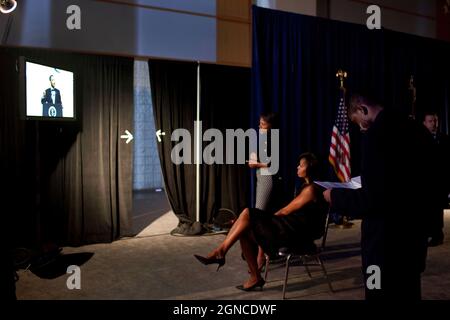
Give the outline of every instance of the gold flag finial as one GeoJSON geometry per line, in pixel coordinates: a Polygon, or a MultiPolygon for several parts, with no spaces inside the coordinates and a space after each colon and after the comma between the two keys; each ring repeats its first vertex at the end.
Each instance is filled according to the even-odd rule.
{"type": "Polygon", "coordinates": [[[411,92],[411,112],[409,117],[413,119],[415,119],[416,114],[416,97],[417,99],[416,92],[416,88],[414,82],[414,75],[411,75],[410,77],[409,84],[409,88],[408,88],[411,92]]]}
{"type": "Polygon", "coordinates": [[[344,81],[347,77],[347,72],[342,70],[343,69],[339,69],[336,74],[336,77],[339,78],[340,84],[340,89],[345,89],[344,85],[344,81]]]}

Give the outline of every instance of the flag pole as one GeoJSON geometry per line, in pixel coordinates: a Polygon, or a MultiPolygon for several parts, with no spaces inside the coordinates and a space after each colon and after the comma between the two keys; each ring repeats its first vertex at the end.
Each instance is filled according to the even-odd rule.
{"type": "Polygon", "coordinates": [[[410,118],[414,120],[416,116],[416,88],[414,82],[414,77],[412,74],[410,77],[409,84],[409,88],[408,88],[411,92],[412,104],[411,105],[411,112],[409,116],[410,118]]]}
{"type": "MultiPolygon", "coordinates": [[[[343,102],[345,107],[346,106],[347,108],[346,101],[346,89],[344,83],[345,79],[347,78],[348,74],[347,72],[341,69],[339,69],[336,74],[336,77],[339,78],[340,86],[339,90],[343,91],[342,92],[343,102]]],[[[345,229],[352,228],[354,224],[348,221],[347,215],[346,217],[344,214],[342,224],[338,226],[342,229],[345,229]]]]}

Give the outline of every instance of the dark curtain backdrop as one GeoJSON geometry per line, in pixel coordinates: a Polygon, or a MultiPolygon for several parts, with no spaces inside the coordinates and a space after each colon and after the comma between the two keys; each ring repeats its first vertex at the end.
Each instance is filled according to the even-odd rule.
{"type": "MultiPolygon", "coordinates": [[[[133,59],[90,56],[45,51],[21,49],[2,49],[0,53],[2,66],[0,96],[2,165],[1,169],[6,178],[2,183],[7,187],[8,193],[2,206],[14,220],[12,224],[16,245],[37,246],[50,242],[60,245],[77,245],[96,242],[110,242],[122,236],[130,235],[132,202],[131,194],[132,186],[132,144],[126,145],[119,137],[125,130],[132,127],[133,101],[133,59]],[[19,89],[20,79],[16,63],[18,56],[25,56],[37,63],[52,65],[74,71],[76,76],[76,90],[77,122],[21,120],[20,115],[19,89]]],[[[36,85],[47,87],[48,83],[36,85]]]]}
{"type": "Polygon", "coordinates": [[[115,240],[122,236],[130,236],[132,232],[131,218],[132,210],[132,181],[133,143],[126,144],[124,139],[119,138],[127,130],[132,131],[133,125],[134,100],[133,95],[133,59],[108,57],[84,57],[81,68],[83,78],[81,87],[82,93],[82,101],[81,130],[59,169],[64,170],[64,179],[60,180],[67,196],[63,204],[70,214],[68,235],[76,235],[69,241],[105,242],[115,240]],[[85,213],[80,217],[79,212],[85,213]]]}
{"type": "MultiPolygon", "coordinates": [[[[281,120],[281,132],[284,137],[284,142],[281,146],[281,172],[285,181],[286,194],[290,195],[295,181],[295,168],[298,155],[306,151],[316,152],[324,165],[323,178],[336,179],[327,160],[332,127],[337,111],[339,92],[339,83],[335,75],[339,68],[349,72],[346,82],[347,98],[354,92],[368,92],[379,99],[387,108],[394,108],[408,115],[411,108],[411,101],[408,89],[410,76],[415,75],[417,91],[417,106],[419,113],[424,109],[434,109],[447,117],[441,122],[448,125],[448,107],[449,77],[449,44],[437,41],[385,30],[368,30],[365,26],[261,8],[253,6],[252,110],[252,124],[256,121],[260,112],[270,110],[279,112],[281,120]]],[[[351,125],[352,175],[359,175],[359,130],[351,125]]]]}
{"type": "Polygon", "coordinates": [[[13,278],[14,267],[13,262],[13,250],[16,246],[19,239],[25,238],[29,234],[36,232],[32,225],[23,223],[33,217],[29,215],[31,207],[29,202],[30,198],[27,194],[25,177],[27,172],[21,168],[26,168],[25,143],[25,136],[20,133],[25,131],[25,124],[19,120],[20,113],[18,108],[11,107],[17,104],[18,88],[14,75],[16,66],[14,57],[0,51],[0,171],[0,211],[2,216],[0,238],[0,249],[2,253],[2,261],[0,265],[0,284],[1,296],[11,298],[11,292],[15,293],[15,282],[13,278]],[[14,201],[19,193],[24,197],[19,201],[14,201]],[[21,228],[16,227],[21,223],[21,228]]]}
{"type": "Polygon", "coordinates": [[[180,223],[180,228],[184,225],[188,226],[196,221],[196,170],[194,162],[194,122],[196,118],[197,84],[197,64],[179,62],[152,60],[149,64],[149,71],[155,123],[155,128],[165,133],[161,143],[157,142],[160,160],[166,193],[172,208],[180,223]],[[184,164],[176,165],[171,160],[171,149],[179,142],[171,142],[171,135],[174,130],[182,127],[191,133],[191,164],[184,164]]]}
{"type": "MultiPolygon", "coordinates": [[[[194,122],[196,118],[197,90],[197,64],[168,61],[151,60],[149,64],[150,78],[156,129],[167,133],[162,138],[164,142],[158,143],[158,147],[167,196],[173,210],[180,222],[177,228],[174,232],[182,234],[197,234],[203,232],[198,226],[193,225],[196,220],[195,192],[196,178],[196,168],[194,163],[194,122]],[[170,140],[172,132],[179,128],[187,129],[191,135],[191,146],[192,164],[174,165],[171,160],[171,150],[177,143],[170,140]]],[[[220,129],[225,139],[225,129],[247,128],[250,106],[250,69],[238,68],[202,64],[200,69],[201,79],[201,104],[200,117],[203,133],[210,128],[220,129]]],[[[201,184],[200,207],[200,224],[212,224],[219,209],[226,208],[237,214],[247,205],[247,180],[248,171],[244,165],[224,165],[216,164],[212,165],[202,164],[200,168],[201,184]]],[[[202,147],[208,146],[209,142],[205,142],[202,147]]]]}
{"type": "MultiPolygon", "coordinates": [[[[202,64],[200,73],[201,77],[201,107],[200,116],[204,131],[212,127],[221,131],[224,139],[222,143],[232,143],[224,138],[226,129],[239,129],[247,130],[249,121],[251,82],[250,76],[251,70],[247,68],[202,64]]],[[[231,210],[237,215],[248,205],[248,185],[250,169],[244,164],[218,164],[210,165],[202,164],[201,169],[201,186],[202,219],[208,223],[212,223],[219,209],[224,208],[231,210]]],[[[211,142],[204,142],[203,147],[207,146],[211,142]]],[[[224,163],[226,158],[226,153],[224,149],[224,163]]]]}

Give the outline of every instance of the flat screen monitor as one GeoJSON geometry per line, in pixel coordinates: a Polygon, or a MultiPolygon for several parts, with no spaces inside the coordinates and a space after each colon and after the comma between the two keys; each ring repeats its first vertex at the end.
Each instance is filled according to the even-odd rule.
{"type": "Polygon", "coordinates": [[[61,69],[54,66],[35,63],[30,61],[24,60],[25,92],[25,107],[27,119],[69,120],[76,120],[74,89],[75,89],[74,74],[73,72],[61,69]]]}

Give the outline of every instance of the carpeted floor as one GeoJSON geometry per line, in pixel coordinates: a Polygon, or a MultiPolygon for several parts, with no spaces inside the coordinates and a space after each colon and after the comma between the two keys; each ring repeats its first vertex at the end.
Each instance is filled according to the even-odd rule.
{"type": "MultiPolygon", "coordinates": [[[[68,290],[66,283],[70,275],[65,273],[61,265],[53,277],[29,270],[19,270],[19,280],[17,284],[17,299],[186,299],[190,300],[225,299],[252,299],[281,299],[282,279],[285,269],[280,265],[271,265],[268,281],[262,292],[254,292],[248,293],[237,290],[235,286],[243,283],[248,276],[246,264],[241,258],[239,245],[235,245],[227,256],[227,263],[219,272],[215,272],[215,266],[203,266],[193,258],[193,254],[204,254],[224,239],[223,235],[192,237],[170,237],[169,232],[176,226],[177,220],[173,213],[168,212],[156,219],[135,238],[124,239],[113,243],[91,245],[75,248],[64,248],[62,266],[72,262],[81,265],[81,290],[68,290]]],[[[363,299],[364,295],[361,278],[359,240],[360,234],[358,221],[352,229],[330,228],[324,261],[335,292],[330,293],[319,269],[311,267],[313,279],[308,277],[303,267],[295,267],[291,269],[287,293],[287,299],[363,299]]],[[[427,269],[423,276],[423,299],[450,299],[450,212],[446,212],[446,240],[444,245],[429,249],[427,269]]]]}

